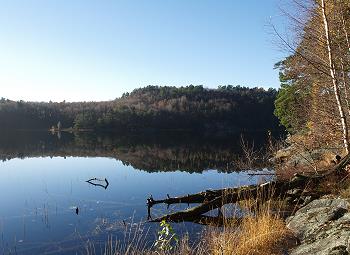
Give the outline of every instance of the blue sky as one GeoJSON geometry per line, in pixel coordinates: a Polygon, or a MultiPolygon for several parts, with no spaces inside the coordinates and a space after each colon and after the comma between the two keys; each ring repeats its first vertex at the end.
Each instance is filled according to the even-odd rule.
{"type": "Polygon", "coordinates": [[[115,0],[92,1],[86,0],[48,0],[0,1],[0,96],[16,100],[47,101],[76,101],[107,100],[119,97],[124,92],[148,85],[168,85],[183,86],[191,84],[202,85],[209,88],[228,84],[255,87],[279,87],[278,73],[272,65],[284,56],[272,42],[273,38],[267,25],[271,17],[275,23],[280,21],[278,8],[280,0],[115,0]]]}

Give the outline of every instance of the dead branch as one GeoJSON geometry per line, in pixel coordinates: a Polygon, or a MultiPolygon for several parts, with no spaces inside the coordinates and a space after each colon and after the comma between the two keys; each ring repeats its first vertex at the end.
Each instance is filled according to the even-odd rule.
{"type": "Polygon", "coordinates": [[[107,179],[105,178],[104,180],[96,178],[92,178],[86,181],[86,182],[94,186],[98,186],[103,188],[106,189],[107,189],[107,188],[109,185],[109,183],[107,179]],[[104,185],[100,183],[95,183],[97,182],[105,182],[105,185],[104,185]]]}
{"type": "Polygon", "coordinates": [[[214,209],[221,208],[223,205],[228,204],[236,203],[242,200],[251,199],[259,199],[259,202],[263,202],[272,198],[281,199],[290,198],[286,201],[303,201],[300,195],[308,196],[312,199],[318,198],[321,194],[313,192],[306,193],[304,191],[309,184],[316,185],[332,174],[339,174],[350,161],[350,154],[348,154],[338,164],[328,171],[321,174],[313,175],[309,176],[300,174],[295,174],[291,180],[287,181],[271,181],[263,184],[244,186],[237,188],[229,188],[218,190],[208,190],[195,194],[171,198],[168,194],[166,199],[158,200],[154,200],[152,196],[147,199],[148,211],[148,218],[150,222],[159,222],[163,220],[171,222],[180,222],[184,221],[199,222],[206,222],[199,220],[204,218],[204,214],[214,209]],[[201,203],[200,205],[181,211],[169,214],[153,219],[151,217],[151,210],[152,206],[161,203],[169,204],[180,203],[201,203]],[[296,190],[300,190],[303,192],[293,192],[296,190]]]}

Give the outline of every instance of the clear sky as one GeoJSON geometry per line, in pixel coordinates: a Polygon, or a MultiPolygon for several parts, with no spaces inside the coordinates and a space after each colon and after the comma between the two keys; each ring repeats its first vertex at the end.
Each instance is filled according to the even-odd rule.
{"type": "Polygon", "coordinates": [[[150,85],[168,85],[183,86],[191,84],[202,85],[209,88],[228,84],[255,87],[279,87],[278,74],[273,68],[274,63],[280,60],[283,55],[272,42],[272,36],[267,27],[270,17],[279,22],[278,0],[90,0],[0,0],[0,96],[14,100],[49,101],[76,101],[107,100],[119,97],[124,92],[131,91],[135,88],[150,85]]]}

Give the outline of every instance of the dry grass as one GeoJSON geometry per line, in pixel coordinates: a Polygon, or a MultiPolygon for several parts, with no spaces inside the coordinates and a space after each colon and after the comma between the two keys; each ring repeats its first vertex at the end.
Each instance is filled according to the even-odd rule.
{"type": "Polygon", "coordinates": [[[256,216],[252,216],[244,218],[239,228],[233,228],[227,227],[223,230],[212,231],[207,235],[209,254],[218,255],[226,255],[233,254],[237,255],[274,254],[282,254],[282,243],[288,233],[283,220],[277,217],[267,214],[256,216]]]}
{"type": "MultiPolygon", "coordinates": [[[[189,255],[247,255],[284,254],[284,247],[288,246],[288,242],[291,236],[285,225],[284,221],[276,215],[271,214],[265,205],[263,209],[259,209],[258,215],[253,215],[243,218],[238,227],[236,224],[232,225],[228,223],[222,228],[211,228],[206,230],[202,235],[201,241],[194,245],[190,245],[187,237],[182,238],[174,249],[169,251],[162,251],[156,250],[152,247],[148,249],[141,241],[142,237],[138,237],[136,242],[130,242],[129,244],[123,245],[112,238],[109,239],[102,254],[107,255],[136,255],[140,254],[151,255],[174,255],[178,254],[189,255]]],[[[85,254],[96,254],[95,250],[90,247],[85,254]]]]}
{"type": "Polygon", "coordinates": [[[273,193],[273,189],[266,194],[259,194],[256,199],[247,199],[239,202],[240,209],[241,208],[249,210],[249,214],[240,221],[238,226],[227,224],[221,229],[210,229],[206,235],[208,254],[217,255],[229,255],[233,254],[238,255],[283,254],[284,247],[288,245],[287,241],[291,239],[291,234],[286,227],[284,220],[280,218],[279,213],[285,205],[282,201],[269,199],[264,203],[260,202],[264,200],[264,196],[270,198],[273,193]]]}
{"type": "MultiPolygon", "coordinates": [[[[282,202],[273,200],[269,200],[265,203],[261,203],[263,196],[262,194],[256,199],[250,199],[244,200],[239,203],[240,208],[246,211],[247,216],[238,221],[234,221],[227,219],[223,227],[214,227],[208,228],[202,234],[201,240],[194,245],[190,245],[187,237],[182,238],[176,246],[172,250],[164,251],[157,250],[155,247],[151,247],[144,245],[145,237],[136,236],[132,238],[124,245],[113,239],[108,240],[103,255],[134,255],[138,254],[153,255],[173,255],[177,254],[192,255],[246,255],[285,254],[286,247],[290,246],[291,234],[286,227],[284,220],[280,218],[278,212],[282,207],[282,202]]],[[[93,251],[86,254],[95,254],[93,251]]],[[[270,197],[273,192],[271,191],[268,196],[270,197]]],[[[236,211],[232,211],[234,216],[236,211]]]]}
{"type": "Polygon", "coordinates": [[[121,241],[110,236],[104,246],[104,249],[100,251],[101,250],[96,249],[92,242],[88,242],[86,245],[84,254],[89,255],[103,254],[104,255],[141,255],[139,254],[148,255],[205,255],[209,254],[205,249],[201,242],[191,246],[189,242],[188,236],[184,236],[172,250],[164,250],[164,251],[156,249],[147,245],[145,232],[140,234],[135,234],[134,238],[130,240],[125,240],[121,241]]]}
{"type": "Polygon", "coordinates": [[[243,135],[241,135],[240,140],[240,146],[242,150],[238,157],[232,161],[238,170],[258,170],[269,167],[272,167],[273,165],[270,159],[275,155],[277,151],[281,149],[286,147],[284,140],[278,139],[274,139],[271,134],[271,132],[268,132],[267,135],[266,147],[261,147],[259,148],[255,147],[254,142],[249,143],[249,141],[245,139],[243,135]]]}

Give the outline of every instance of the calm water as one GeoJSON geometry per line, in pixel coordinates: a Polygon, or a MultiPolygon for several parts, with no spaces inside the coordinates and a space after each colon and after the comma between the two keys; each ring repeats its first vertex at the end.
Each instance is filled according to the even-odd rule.
{"type": "MultiPolygon", "coordinates": [[[[78,136],[67,134],[53,135],[46,132],[3,132],[0,136],[0,170],[1,174],[0,185],[1,189],[0,196],[0,253],[9,254],[83,254],[88,241],[94,244],[97,254],[109,236],[122,239],[126,228],[136,228],[135,224],[147,220],[146,198],[151,194],[156,198],[163,198],[168,194],[175,196],[198,192],[203,190],[235,186],[257,182],[262,177],[251,177],[245,172],[236,172],[232,160],[240,154],[239,136],[198,137],[192,134],[177,134],[139,136],[82,134],[78,136]],[[107,188],[91,185],[85,181],[91,178],[107,179],[109,183],[107,188]],[[79,208],[78,215],[75,208],[79,208]]],[[[200,233],[203,227],[190,223],[174,224],[175,231],[180,234],[185,232],[200,233]]],[[[168,209],[161,204],[152,209],[153,216],[188,207],[186,205],[172,206],[168,209]]],[[[159,225],[147,223],[141,228],[148,229],[150,243],[155,235],[159,225]]],[[[264,134],[257,134],[261,141],[256,140],[257,147],[264,143],[264,134]]],[[[246,135],[247,139],[254,139],[254,135],[246,135]]],[[[105,181],[97,183],[105,186],[105,181]]]]}

